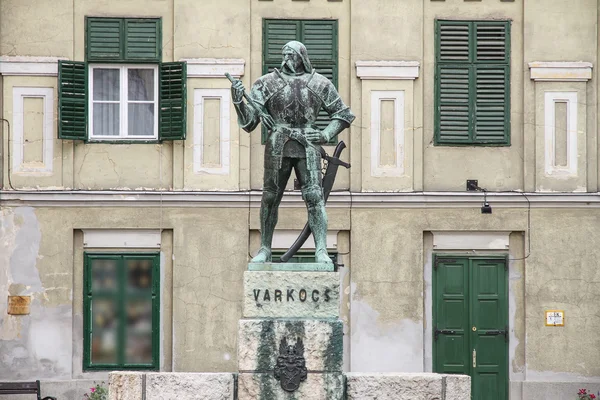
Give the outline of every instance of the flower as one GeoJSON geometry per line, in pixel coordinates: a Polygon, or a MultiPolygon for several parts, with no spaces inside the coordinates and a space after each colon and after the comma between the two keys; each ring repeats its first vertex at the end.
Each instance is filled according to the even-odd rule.
{"type": "Polygon", "coordinates": [[[84,400],[107,400],[108,396],[108,389],[104,386],[104,382],[100,383],[98,383],[93,387],[90,388],[90,393],[87,393],[83,395],[84,400]]]}
{"type": "MultiPolygon", "coordinates": [[[[580,388],[577,394],[578,396],[578,400],[594,400],[598,398],[596,395],[590,392],[588,393],[587,389],[583,388],[581,390],[580,388]]],[[[600,392],[599,395],[600,397],[600,392]]]]}

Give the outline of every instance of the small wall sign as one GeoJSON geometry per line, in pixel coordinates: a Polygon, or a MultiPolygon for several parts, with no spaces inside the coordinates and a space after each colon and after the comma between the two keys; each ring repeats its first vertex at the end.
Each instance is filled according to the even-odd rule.
{"type": "Polygon", "coordinates": [[[565,326],[564,310],[546,310],[545,314],[546,326],[565,326]]]}
{"type": "Polygon", "coordinates": [[[13,315],[26,315],[30,314],[30,310],[31,296],[8,296],[8,314],[13,315]]]}

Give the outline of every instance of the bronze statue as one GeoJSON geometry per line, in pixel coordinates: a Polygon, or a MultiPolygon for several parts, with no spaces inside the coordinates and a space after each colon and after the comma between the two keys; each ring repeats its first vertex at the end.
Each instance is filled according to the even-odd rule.
{"type": "Polygon", "coordinates": [[[245,94],[241,80],[232,80],[232,97],[238,117],[238,124],[249,133],[261,122],[269,131],[265,149],[263,193],[260,212],[261,230],[261,247],[251,262],[255,263],[270,262],[273,235],[278,216],[278,208],[293,168],[301,185],[302,195],[308,210],[308,224],[315,240],[315,262],[331,263],[326,246],[327,220],[322,182],[321,160],[326,154],[320,145],[328,142],[351,124],[355,117],[342,100],[333,84],[312,68],[305,45],[296,41],[292,41],[283,46],[281,70],[277,69],[259,78],[253,85],[249,96],[245,94]],[[331,123],[321,131],[315,124],[321,107],[331,116],[331,123]],[[243,101],[244,96],[249,104],[243,101]]]}

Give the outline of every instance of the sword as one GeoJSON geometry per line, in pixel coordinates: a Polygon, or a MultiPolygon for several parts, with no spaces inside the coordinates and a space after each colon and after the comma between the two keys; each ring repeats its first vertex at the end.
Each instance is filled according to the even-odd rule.
{"type": "MultiPolygon", "coordinates": [[[[333,187],[338,168],[340,165],[350,169],[350,164],[342,161],[339,158],[343,150],[346,146],[344,142],[340,140],[334,151],[332,156],[327,156],[328,163],[322,183],[325,204],[333,187]]],[[[293,257],[300,248],[307,240],[311,233],[310,226],[306,223],[302,231],[296,240],[292,245],[280,258],[280,262],[287,262],[292,257],[293,257]]]]}

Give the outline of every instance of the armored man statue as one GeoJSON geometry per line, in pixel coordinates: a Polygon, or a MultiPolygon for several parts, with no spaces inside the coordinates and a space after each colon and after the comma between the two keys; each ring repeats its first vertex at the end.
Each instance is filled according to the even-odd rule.
{"type": "Polygon", "coordinates": [[[318,263],[331,263],[326,246],[327,220],[322,184],[321,158],[325,153],[321,146],[350,126],[355,117],[342,100],[333,84],[313,69],[309,60],[306,48],[301,42],[291,41],[282,48],[283,59],[280,70],[276,70],[261,77],[255,82],[247,99],[249,103],[244,103],[244,87],[241,81],[235,80],[232,85],[232,96],[238,117],[238,122],[245,131],[250,132],[261,122],[269,131],[265,149],[263,193],[260,212],[261,232],[261,247],[251,262],[256,263],[270,262],[273,236],[278,217],[278,208],[287,182],[293,168],[301,185],[302,195],[308,210],[308,223],[313,234],[316,247],[315,256],[318,263]],[[315,124],[321,108],[325,109],[332,119],[329,125],[322,131],[315,124]]]}

